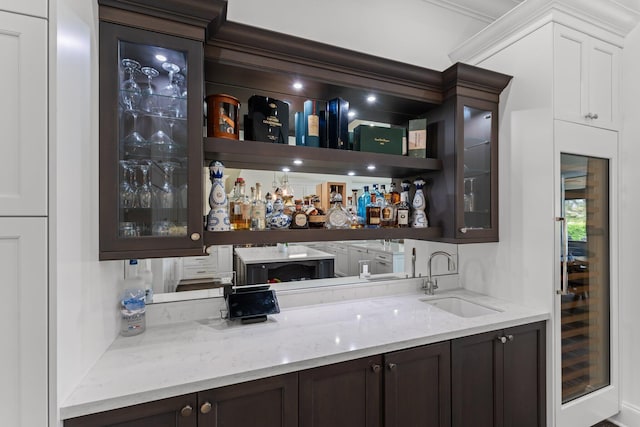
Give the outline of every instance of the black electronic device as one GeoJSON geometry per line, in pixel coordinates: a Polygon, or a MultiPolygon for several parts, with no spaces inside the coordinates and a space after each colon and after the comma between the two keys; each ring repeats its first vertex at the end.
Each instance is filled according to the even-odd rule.
{"type": "Polygon", "coordinates": [[[227,298],[228,311],[230,320],[240,319],[244,323],[255,323],[267,320],[267,315],[280,313],[278,301],[274,290],[267,289],[253,290],[242,290],[229,294],[227,298]]]}

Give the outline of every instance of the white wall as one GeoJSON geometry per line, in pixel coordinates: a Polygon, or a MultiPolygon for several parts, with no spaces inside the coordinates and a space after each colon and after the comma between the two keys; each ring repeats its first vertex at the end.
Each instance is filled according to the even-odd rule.
{"type": "Polygon", "coordinates": [[[637,366],[637,362],[640,358],[640,336],[638,332],[638,324],[640,320],[640,313],[637,307],[640,300],[640,286],[638,286],[635,257],[638,253],[638,240],[640,236],[640,222],[638,218],[640,203],[637,186],[640,181],[640,169],[637,164],[640,157],[639,137],[640,133],[640,106],[637,101],[640,90],[640,82],[637,77],[640,73],[640,28],[636,27],[626,38],[623,55],[622,100],[623,122],[620,150],[619,198],[620,202],[620,270],[619,274],[620,290],[620,321],[621,361],[620,359],[622,411],[614,420],[624,426],[640,426],[640,371],[637,366]]]}
{"type": "Polygon", "coordinates": [[[357,1],[327,0],[321,2],[306,0],[230,0],[228,7],[228,20],[255,26],[349,49],[442,71],[452,64],[447,54],[456,46],[486,26],[485,22],[465,16],[420,0],[402,0],[398,1],[378,0],[357,1]]]}
{"type": "MultiPolygon", "coordinates": [[[[57,407],[65,398],[117,335],[117,281],[122,273],[122,262],[98,262],[98,88],[97,3],[84,0],[51,0],[50,55],[50,191],[51,232],[50,275],[52,302],[52,323],[56,329],[51,332],[52,354],[51,358],[52,366],[57,362],[57,407]]],[[[33,102],[44,102],[44,98],[33,102]]]]}

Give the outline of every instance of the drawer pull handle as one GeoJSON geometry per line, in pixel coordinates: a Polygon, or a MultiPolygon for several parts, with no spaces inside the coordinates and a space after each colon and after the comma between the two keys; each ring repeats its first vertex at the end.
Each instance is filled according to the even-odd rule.
{"type": "Polygon", "coordinates": [[[193,233],[192,233],[190,237],[192,241],[196,241],[200,240],[201,236],[200,233],[195,232],[193,233]]]}
{"type": "Polygon", "coordinates": [[[393,371],[397,368],[397,364],[393,363],[389,363],[388,366],[389,370],[393,371]]]}
{"type": "Polygon", "coordinates": [[[514,340],[514,336],[510,334],[511,335],[507,335],[507,337],[508,341],[512,341],[514,340]]]}
{"type": "Polygon", "coordinates": [[[200,411],[202,414],[206,414],[210,412],[212,409],[212,405],[210,402],[206,402],[201,405],[200,411]]]}
{"type": "Polygon", "coordinates": [[[507,337],[503,336],[496,338],[503,344],[505,344],[507,341],[507,337]]]}
{"type": "Polygon", "coordinates": [[[192,405],[186,405],[181,409],[180,413],[182,417],[188,417],[192,414],[193,410],[194,409],[190,406],[192,405]]]}
{"type": "Polygon", "coordinates": [[[375,364],[371,366],[373,373],[379,373],[381,368],[379,364],[375,364]]]}

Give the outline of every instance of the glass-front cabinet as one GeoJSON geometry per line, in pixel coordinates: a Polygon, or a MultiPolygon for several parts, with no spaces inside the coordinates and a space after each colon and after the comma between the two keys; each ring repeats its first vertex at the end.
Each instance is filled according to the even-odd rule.
{"type": "Polygon", "coordinates": [[[458,97],[456,104],[456,194],[455,212],[456,222],[455,237],[461,239],[475,239],[498,240],[498,205],[497,104],[492,102],[464,97],[458,97]]]}
{"type": "Polygon", "coordinates": [[[100,259],[120,259],[144,252],[144,257],[172,255],[195,255],[202,252],[202,185],[201,176],[202,154],[202,46],[200,42],[104,22],[100,26],[100,259]]]}

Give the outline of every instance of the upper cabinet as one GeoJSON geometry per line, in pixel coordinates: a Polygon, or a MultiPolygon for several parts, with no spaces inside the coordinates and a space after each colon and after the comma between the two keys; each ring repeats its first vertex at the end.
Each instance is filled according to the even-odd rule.
{"type": "MultiPolygon", "coordinates": [[[[134,12],[100,6],[100,259],[114,259],[202,254],[202,116],[203,80],[202,73],[204,28],[165,20],[165,16],[139,15],[134,12]]],[[[164,2],[165,7],[177,6],[175,1],[164,2]]]]}
{"type": "Polygon", "coordinates": [[[581,32],[557,24],[554,28],[554,102],[555,118],[593,126],[616,130],[620,128],[619,102],[621,49],[613,45],[581,32]]]}
{"type": "Polygon", "coordinates": [[[5,60],[0,73],[0,85],[3,95],[3,101],[0,105],[0,127],[3,133],[3,141],[0,145],[0,158],[4,161],[0,170],[0,216],[46,216],[48,201],[47,196],[48,144],[47,113],[47,20],[39,18],[0,11],[0,50],[5,60]]]}
{"type": "Polygon", "coordinates": [[[140,257],[196,255],[204,245],[394,238],[458,241],[489,241],[497,239],[497,108],[499,96],[512,77],[459,63],[442,72],[393,61],[224,20],[226,2],[213,1],[205,5],[179,0],[164,1],[161,9],[148,7],[145,0],[100,0],[100,168],[100,237],[101,259],[140,257]],[[428,228],[239,230],[203,232],[203,203],[202,168],[217,159],[229,168],[321,173],[383,177],[397,181],[423,177],[426,181],[428,228]],[[304,111],[305,100],[328,101],[339,97],[349,102],[350,121],[365,124],[373,122],[407,130],[411,119],[427,119],[427,157],[294,145],[285,143],[295,136],[295,113],[304,111]],[[289,127],[282,144],[247,139],[247,102],[254,94],[287,102],[289,113],[277,118],[289,127]],[[240,104],[233,125],[240,129],[239,138],[203,137],[203,115],[219,113],[211,106],[203,112],[203,99],[220,93],[238,99],[240,104]],[[475,197],[475,204],[465,211],[464,192],[475,197]],[[195,9],[210,7],[208,15],[195,9]]]}
{"type": "Polygon", "coordinates": [[[27,1],[17,0],[3,0],[2,9],[11,12],[43,18],[48,18],[48,0],[31,0],[27,1]]]}

